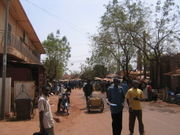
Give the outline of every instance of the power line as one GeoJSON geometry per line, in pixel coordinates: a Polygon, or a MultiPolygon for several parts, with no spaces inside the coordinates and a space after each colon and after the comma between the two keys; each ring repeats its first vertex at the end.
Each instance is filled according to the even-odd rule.
{"type": "MultiPolygon", "coordinates": [[[[78,26],[77,26],[72,23],[68,21],[63,20],[63,19],[56,15],[51,12],[50,12],[47,10],[43,8],[29,0],[23,0],[25,1],[29,4],[30,4],[40,10],[45,13],[51,17],[55,18],[59,22],[60,19],[61,21],[62,22],[66,25],[70,27],[74,30],[78,32],[84,36],[86,35],[86,37],[88,33],[85,33],[79,30],[78,26]],[[67,25],[68,24],[70,25],[67,25]]],[[[71,66],[78,63],[82,63],[83,62],[84,64],[85,60],[72,60],[71,62],[71,60],[68,62],[71,66]]],[[[81,57],[82,57],[82,56],[78,56],[78,58],[81,57]]],[[[87,55],[83,55],[83,58],[85,56],[87,55]]]]}
{"type": "Polygon", "coordinates": [[[63,21],[65,25],[69,24],[69,28],[70,27],[76,31],[82,34],[83,35],[87,35],[87,33],[85,33],[79,30],[79,28],[77,28],[78,26],[73,24],[73,23],[70,22],[60,18],[60,17],[52,13],[45,9],[34,3],[29,0],[25,0],[26,2],[37,8],[45,13],[59,21],[58,19],[60,19],[62,23],[63,21]]]}

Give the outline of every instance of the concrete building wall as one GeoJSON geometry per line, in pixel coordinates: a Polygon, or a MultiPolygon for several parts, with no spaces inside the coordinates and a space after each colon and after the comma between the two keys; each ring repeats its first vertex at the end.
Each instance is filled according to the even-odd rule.
{"type": "MultiPolygon", "coordinates": [[[[28,51],[33,51],[33,50],[37,52],[35,47],[29,37],[28,32],[24,29],[23,28],[23,27],[19,25],[19,23],[16,18],[15,18],[11,15],[11,11],[9,14],[8,23],[10,24],[11,28],[11,30],[12,38],[16,38],[17,40],[21,40],[22,42],[23,38],[23,34],[25,33],[25,42],[24,40],[22,45],[27,47],[30,50],[28,51]]],[[[5,16],[5,6],[1,1],[0,3],[0,43],[2,42],[2,38],[4,34],[3,35],[4,30],[5,16]]],[[[2,48],[0,48],[0,52],[2,52],[2,48]]]]}
{"type": "MultiPolygon", "coordinates": [[[[175,90],[176,87],[180,87],[180,82],[178,81],[180,81],[179,77],[173,77],[165,75],[163,74],[166,73],[167,73],[177,69],[178,68],[180,68],[180,54],[176,54],[178,55],[170,56],[165,56],[161,57],[160,70],[160,87],[162,88],[167,87],[171,89],[175,90]]],[[[157,87],[157,82],[156,78],[157,74],[156,73],[156,64],[155,62],[151,62],[151,69],[150,67],[151,78],[153,86],[157,87]]]]}

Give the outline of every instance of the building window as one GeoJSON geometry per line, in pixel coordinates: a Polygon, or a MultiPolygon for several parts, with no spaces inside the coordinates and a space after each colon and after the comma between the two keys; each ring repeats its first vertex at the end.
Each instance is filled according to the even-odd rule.
{"type": "Polygon", "coordinates": [[[28,44],[28,37],[26,31],[23,31],[23,35],[22,40],[24,44],[28,44]]]}

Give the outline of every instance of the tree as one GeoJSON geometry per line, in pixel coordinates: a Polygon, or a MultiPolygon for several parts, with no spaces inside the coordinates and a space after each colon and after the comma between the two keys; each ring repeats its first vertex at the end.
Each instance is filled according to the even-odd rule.
{"type": "Polygon", "coordinates": [[[104,65],[98,64],[97,64],[93,66],[88,63],[90,62],[89,59],[87,59],[86,62],[86,64],[81,65],[81,79],[90,79],[92,80],[96,77],[104,78],[107,74],[108,73],[107,69],[104,65]]]}
{"type": "Polygon", "coordinates": [[[71,78],[74,79],[80,78],[80,72],[78,71],[74,71],[72,72],[71,73],[71,78]]]}
{"type": "Polygon", "coordinates": [[[107,68],[103,65],[96,65],[93,67],[93,71],[94,77],[98,77],[103,78],[107,75],[107,68]]]}
{"type": "Polygon", "coordinates": [[[89,66],[93,68],[96,65],[101,65],[105,67],[106,67],[108,73],[109,72],[113,72],[117,70],[117,64],[116,66],[117,62],[113,59],[115,58],[112,58],[108,51],[102,47],[96,44],[96,40],[95,37],[96,39],[95,35],[93,38],[95,39],[92,40],[92,44],[93,48],[91,57],[85,62],[89,65],[89,66]]]}
{"type": "Polygon", "coordinates": [[[84,65],[81,65],[81,74],[80,78],[84,80],[89,79],[93,80],[94,78],[93,71],[91,67],[87,65],[82,64],[84,65]]]}
{"type": "Polygon", "coordinates": [[[144,26],[144,22],[143,17],[144,15],[141,2],[132,2],[131,4],[130,0],[127,0],[123,3],[119,4],[117,0],[113,0],[113,2],[106,6],[106,11],[102,17],[101,20],[101,25],[99,29],[99,33],[96,35],[92,37],[93,43],[92,47],[93,47],[91,60],[96,61],[100,61],[101,58],[101,62],[112,63],[117,66],[117,72],[120,72],[120,67],[128,77],[129,73],[130,62],[134,55],[135,51],[136,51],[134,46],[133,45],[134,43],[131,36],[127,30],[128,29],[129,29],[134,25],[136,25],[136,29],[140,29],[144,26]]]}
{"type": "Polygon", "coordinates": [[[53,33],[52,33],[48,35],[46,40],[42,42],[45,49],[47,57],[46,58],[43,62],[44,65],[47,73],[47,77],[52,80],[53,79],[59,79],[63,74],[66,69],[67,63],[70,56],[70,51],[71,49],[68,42],[66,37],[64,35],[61,39],[59,30],[58,30],[55,37],[53,33]]]}
{"type": "Polygon", "coordinates": [[[174,50],[178,40],[178,38],[180,34],[180,21],[179,16],[180,18],[180,13],[179,6],[175,6],[174,0],[165,0],[163,4],[160,0],[158,0],[156,4],[155,11],[154,13],[152,12],[153,17],[149,16],[149,20],[146,21],[151,23],[146,23],[146,29],[139,31],[141,30],[135,30],[135,25],[130,28],[132,29],[126,28],[129,33],[133,39],[134,43],[134,46],[140,50],[146,57],[149,61],[154,61],[156,66],[156,71],[154,75],[156,76],[155,82],[155,87],[158,88],[160,87],[160,57],[165,54],[170,53],[174,50]]]}

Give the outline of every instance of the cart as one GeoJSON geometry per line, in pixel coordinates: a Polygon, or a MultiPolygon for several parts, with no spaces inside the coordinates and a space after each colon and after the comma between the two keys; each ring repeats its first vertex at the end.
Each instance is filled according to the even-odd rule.
{"type": "Polygon", "coordinates": [[[98,111],[103,112],[104,108],[104,103],[102,98],[96,97],[89,97],[88,100],[87,106],[88,112],[100,110],[98,111]]]}

